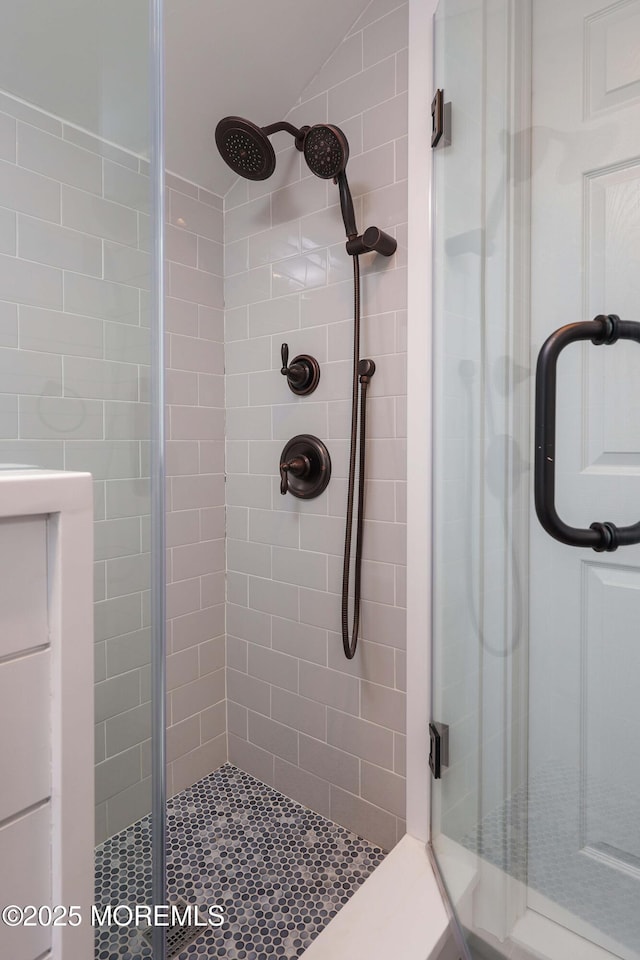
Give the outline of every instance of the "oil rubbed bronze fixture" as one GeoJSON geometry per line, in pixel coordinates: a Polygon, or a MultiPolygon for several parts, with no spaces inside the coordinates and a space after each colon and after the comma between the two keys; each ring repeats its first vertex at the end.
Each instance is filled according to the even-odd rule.
{"type": "Polygon", "coordinates": [[[300,396],[309,395],[317,388],[320,378],[320,368],[317,360],[312,356],[305,354],[299,354],[289,365],[289,348],[287,343],[283,343],[281,347],[281,358],[282,362],[281,375],[286,376],[289,387],[293,393],[300,396]]]}
{"type": "Polygon", "coordinates": [[[357,228],[352,196],[346,174],[346,168],[349,155],[349,144],[343,131],[337,126],[325,124],[297,128],[284,120],[261,128],[244,118],[229,115],[218,122],[215,133],[216,144],[223,159],[238,175],[251,180],[265,180],[273,174],[276,164],[275,152],[269,138],[274,133],[284,131],[293,136],[296,148],[303,153],[310,170],[321,179],[333,179],[338,186],[343,220],[347,237],[347,252],[353,256],[375,251],[385,256],[392,256],[398,246],[395,238],[376,227],[369,227],[361,236],[357,228]]]}
{"type": "Polygon", "coordinates": [[[583,548],[591,548],[597,552],[613,552],[620,547],[640,544],[640,522],[620,527],[609,521],[591,523],[588,528],[576,528],[565,523],[558,515],[555,502],[556,437],[556,385],[558,360],[562,351],[572,343],[589,340],[596,346],[609,346],[625,339],[640,343],[640,322],[624,321],[616,314],[604,315],[600,314],[592,320],[570,323],[558,329],[547,338],[539,353],[536,372],[534,492],[536,513],[542,526],[553,538],[566,545],[583,548]]]}
{"type": "MultiPolygon", "coordinates": [[[[397,246],[396,238],[375,227],[369,227],[361,235],[357,229],[353,200],[346,174],[349,146],[345,133],[337,126],[325,124],[296,128],[285,121],[261,127],[243,118],[231,116],[221,120],[216,127],[216,144],[223,159],[239,175],[251,180],[265,180],[275,171],[276,157],[268,136],[283,130],[294,137],[296,148],[302,152],[311,171],[321,179],[332,179],[338,187],[342,217],[347,237],[346,250],[353,259],[354,297],[354,332],[350,453],[341,603],[342,638],[345,656],[351,660],[356,653],[360,615],[363,521],[364,511],[367,388],[375,371],[374,360],[360,358],[361,299],[360,255],[373,252],[389,257],[395,253],[397,246]],[[349,621],[349,592],[356,471],[358,466],[358,481],[353,619],[350,636],[349,621]]],[[[280,467],[282,493],[293,492],[294,479],[304,489],[310,475],[310,467],[304,459],[305,454],[299,451],[294,455],[283,453],[280,467]]],[[[289,367],[285,361],[283,344],[283,375],[287,376],[290,388],[301,395],[312,391],[298,389],[302,379],[302,370],[291,371],[300,357],[289,367]]],[[[327,483],[323,487],[309,496],[317,496],[327,483]]]]}
{"type": "Polygon", "coordinates": [[[331,478],[331,461],[329,453],[323,442],[313,435],[298,435],[289,440],[283,449],[280,460],[280,474],[281,480],[280,491],[283,496],[289,493],[300,499],[312,499],[318,497],[326,488],[331,478]]]}

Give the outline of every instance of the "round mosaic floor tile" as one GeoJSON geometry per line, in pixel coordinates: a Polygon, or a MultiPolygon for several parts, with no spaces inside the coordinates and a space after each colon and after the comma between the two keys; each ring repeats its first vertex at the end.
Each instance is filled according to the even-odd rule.
{"type": "MultiPolygon", "coordinates": [[[[214,903],[223,906],[225,925],[200,932],[176,957],[180,960],[215,957],[227,960],[292,960],[300,955],[385,857],[383,851],[323,817],[298,804],[228,763],[167,802],[167,877],[169,902],[196,903],[204,914],[214,903]]],[[[96,905],[151,903],[151,821],[148,816],[96,848],[96,905]]],[[[97,931],[95,960],[143,960],[153,954],[137,930],[107,928],[97,931]]]]}

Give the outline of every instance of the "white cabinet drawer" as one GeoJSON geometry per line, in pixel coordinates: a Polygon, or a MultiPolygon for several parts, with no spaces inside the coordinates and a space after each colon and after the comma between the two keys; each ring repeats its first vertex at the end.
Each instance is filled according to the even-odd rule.
{"type": "MultiPolygon", "coordinates": [[[[0,901],[2,905],[34,906],[51,905],[50,821],[51,811],[48,803],[0,829],[0,864],[4,865],[0,873],[0,901]]],[[[51,947],[51,928],[43,926],[12,928],[0,923],[0,957],[12,960],[35,960],[51,947]]]]}
{"type": "Polygon", "coordinates": [[[51,790],[51,743],[50,722],[51,700],[51,658],[50,649],[0,664],[0,768],[2,772],[0,790],[0,823],[50,796],[51,790]]]}
{"type": "Polygon", "coordinates": [[[0,660],[10,655],[48,643],[47,548],[47,517],[43,516],[0,519],[0,660]]]}

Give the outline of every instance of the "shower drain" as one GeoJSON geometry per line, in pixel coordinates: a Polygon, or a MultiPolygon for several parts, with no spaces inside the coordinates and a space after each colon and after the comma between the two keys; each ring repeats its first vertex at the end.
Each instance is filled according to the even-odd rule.
{"type": "MultiPolygon", "coordinates": [[[[195,924],[188,925],[172,924],[167,927],[166,940],[167,960],[174,958],[202,932],[202,927],[195,924]]],[[[183,917],[190,909],[192,917],[195,911],[195,919],[198,919],[198,908],[194,905],[189,906],[181,899],[171,904],[183,917]]],[[[143,939],[152,947],[153,935],[153,927],[148,927],[140,931],[143,939]]]]}

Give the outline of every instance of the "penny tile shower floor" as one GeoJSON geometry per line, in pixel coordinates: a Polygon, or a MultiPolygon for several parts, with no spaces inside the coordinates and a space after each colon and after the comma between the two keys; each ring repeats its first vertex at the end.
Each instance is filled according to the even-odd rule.
{"type": "MultiPolygon", "coordinates": [[[[169,904],[180,900],[205,909],[212,904],[221,904],[226,922],[218,929],[208,928],[174,956],[182,960],[202,958],[226,958],[230,960],[297,959],[385,856],[383,851],[279,793],[229,763],[167,802],[169,904]]],[[[96,848],[96,905],[150,904],[151,864],[150,816],[144,818],[96,848]]],[[[152,957],[152,951],[135,928],[125,927],[99,929],[96,938],[95,960],[136,960],[152,957]]]]}

